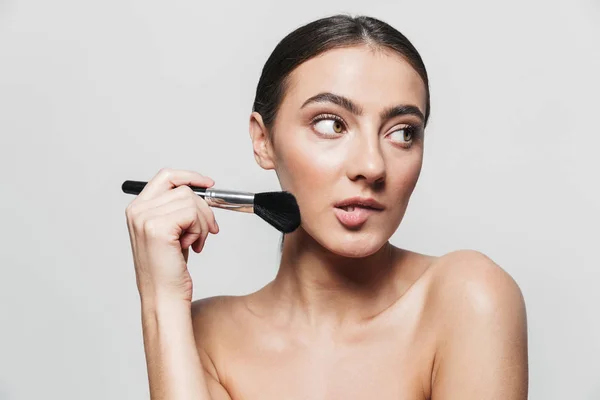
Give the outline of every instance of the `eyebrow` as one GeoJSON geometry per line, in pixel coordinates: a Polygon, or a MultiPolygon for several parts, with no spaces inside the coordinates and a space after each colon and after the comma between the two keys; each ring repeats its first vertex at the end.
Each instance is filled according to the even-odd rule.
{"type": "Polygon", "coordinates": [[[408,105],[402,104],[385,109],[380,115],[382,120],[387,120],[398,116],[407,115],[413,115],[419,118],[423,123],[425,119],[423,114],[418,107],[412,105],[408,105]]]}
{"type": "Polygon", "coordinates": [[[323,92],[311,97],[305,101],[301,107],[302,108],[312,103],[332,103],[341,107],[345,109],[351,113],[355,115],[362,115],[363,111],[362,107],[359,106],[348,98],[328,92],[323,92]]]}
{"type": "MultiPolygon", "coordinates": [[[[363,114],[363,108],[355,103],[351,100],[343,96],[328,92],[323,92],[309,98],[302,104],[301,108],[313,103],[332,103],[341,107],[353,114],[359,116],[363,114]]],[[[398,116],[407,115],[413,115],[419,118],[423,122],[425,118],[422,112],[416,106],[408,104],[401,104],[387,108],[380,113],[380,118],[383,120],[387,120],[398,116]]]]}

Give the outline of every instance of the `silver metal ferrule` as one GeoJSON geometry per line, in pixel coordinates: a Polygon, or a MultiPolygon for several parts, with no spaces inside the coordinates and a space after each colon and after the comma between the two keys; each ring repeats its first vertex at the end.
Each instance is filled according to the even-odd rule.
{"type": "Polygon", "coordinates": [[[207,188],[204,195],[204,199],[210,206],[220,208],[243,212],[252,213],[254,212],[254,193],[230,190],[226,190],[207,188]]]}

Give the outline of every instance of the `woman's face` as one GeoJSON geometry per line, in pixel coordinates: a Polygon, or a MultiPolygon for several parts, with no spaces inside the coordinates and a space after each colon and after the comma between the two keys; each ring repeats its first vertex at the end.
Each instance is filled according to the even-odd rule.
{"type": "Polygon", "coordinates": [[[337,254],[349,257],[364,257],[377,251],[391,236],[400,224],[421,170],[423,154],[423,131],[426,96],[424,83],[418,74],[403,58],[391,51],[362,46],[330,50],[303,63],[290,74],[288,87],[277,114],[273,129],[272,161],[282,187],[296,196],[302,214],[302,229],[324,247],[337,254]],[[376,200],[384,209],[376,210],[357,204],[353,211],[335,206],[340,202],[357,196],[376,200]]]}

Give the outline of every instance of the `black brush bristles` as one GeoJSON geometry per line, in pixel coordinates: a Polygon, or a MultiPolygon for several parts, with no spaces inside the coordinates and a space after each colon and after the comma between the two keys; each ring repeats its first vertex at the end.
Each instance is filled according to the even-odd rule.
{"type": "Polygon", "coordinates": [[[291,233],[300,226],[301,218],[299,208],[296,199],[291,193],[284,191],[278,192],[270,192],[256,193],[254,197],[254,213],[260,217],[278,230],[284,233],[291,233]]]}

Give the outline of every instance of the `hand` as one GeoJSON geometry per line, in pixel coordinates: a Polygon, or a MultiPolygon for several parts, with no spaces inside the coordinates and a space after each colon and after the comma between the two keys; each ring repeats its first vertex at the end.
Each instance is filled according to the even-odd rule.
{"type": "Polygon", "coordinates": [[[126,215],[136,274],[137,285],[141,297],[153,299],[165,296],[192,302],[192,282],[187,266],[190,245],[196,253],[200,253],[204,246],[208,233],[218,234],[219,228],[212,210],[205,200],[187,186],[211,187],[215,184],[211,178],[192,171],[162,168],[146,185],[136,198],[127,206],[126,215]]]}

